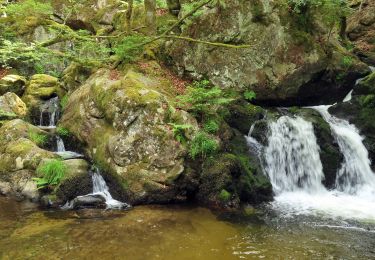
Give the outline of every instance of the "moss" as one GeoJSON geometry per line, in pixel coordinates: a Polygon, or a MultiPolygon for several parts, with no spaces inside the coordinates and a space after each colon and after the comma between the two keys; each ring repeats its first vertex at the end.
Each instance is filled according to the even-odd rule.
{"type": "Polygon", "coordinates": [[[224,189],[222,189],[218,196],[219,200],[221,200],[223,202],[227,202],[229,201],[231,197],[231,193],[227,191],[224,189]]]}

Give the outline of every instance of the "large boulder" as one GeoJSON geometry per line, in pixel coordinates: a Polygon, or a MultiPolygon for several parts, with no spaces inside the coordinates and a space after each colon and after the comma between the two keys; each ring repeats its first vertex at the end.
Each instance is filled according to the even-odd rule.
{"type": "Polygon", "coordinates": [[[19,119],[16,119],[6,122],[0,129],[0,192],[7,195],[14,195],[18,197],[36,200],[39,198],[36,185],[32,178],[36,176],[35,171],[42,160],[48,158],[56,158],[56,155],[39,147],[35,142],[34,135],[45,135],[48,134],[38,128],[19,119]]]}
{"type": "Polygon", "coordinates": [[[359,1],[364,2],[356,5],[356,9],[348,20],[347,33],[349,39],[353,42],[355,46],[354,51],[363,61],[374,66],[375,66],[375,1],[359,1]]]}
{"type": "MultiPolygon", "coordinates": [[[[86,153],[103,169],[103,177],[113,183],[117,183],[117,198],[132,203],[161,203],[186,199],[184,192],[174,183],[180,178],[184,171],[184,157],[186,153],[186,148],[175,140],[173,132],[169,123],[189,124],[196,125],[195,120],[185,112],[176,110],[169,104],[168,97],[159,92],[163,87],[160,82],[154,78],[145,76],[130,70],[125,76],[118,79],[111,78],[111,72],[107,70],[100,70],[87,80],[85,84],[72,93],[66,106],[60,125],[66,128],[86,146],[86,153]]],[[[114,185],[109,185],[111,192],[115,189],[114,185]]]]}
{"type": "Polygon", "coordinates": [[[0,97],[0,121],[5,120],[25,117],[27,113],[27,108],[25,104],[16,94],[9,92],[4,95],[0,97]]]}
{"type": "Polygon", "coordinates": [[[20,96],[23,94],[26,84],[26,79],[23,77],[18,75],[14,75],[10,74],[12,75],[7,75],[4,77],[0,79],[0,95],[3,95],[8,92],[12,92],[20,96]]]}
{"type": "Polygon", "coordinates": [[[257,93],[256,103],[271,105],[309,105],[323,103],[332,103],[343,98],[354,84],[356,79],[369,72],[367,66],[360,61],[337,43],[327,44],[321,41],[329,33],[315,23],[311,24],[312,32],[307,32],[299,26],[290,11],[277,1],[247,1],[231,0],[222,5],[215,5],[207,8],[198,16],[194,16],[194,20],[182,25],[182,36],[212,42],[228,43],[234,45],[251,45],[246,48],[228,48],[196,43],[184,40],[172,40],[167,42],[163,54],[166,61],[173,66],[180,74],[196,79],[207,78],[213,83],[223,88],[233,88],[243,91],[251,89],[257,93]]]}

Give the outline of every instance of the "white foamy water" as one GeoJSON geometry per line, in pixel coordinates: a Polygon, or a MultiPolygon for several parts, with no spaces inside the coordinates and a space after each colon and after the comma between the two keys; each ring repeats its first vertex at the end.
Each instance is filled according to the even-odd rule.
{"type": "Polygon", "coordinates": [[[121,202],[114,199],[113,198],[109,191],[109,189],[104,179],[97,168],[96,167],[92,173],[93,189],[93,193],[90,195],[99,195],[103,197],[107,206],[107,208],[116,209],[120,209],[128,207],[129,206],[125,203],[121,202]]]}
{"type": "Polygon", "coordinates": [[[314,215],[335,218],[375,221],[375,175],[371,170],[367,151],[362,142],[363,139],[355,126],[350,124],[345,120],[339,119],[329,114],[328,110],[329,106],[313,107],[321,113],[323,117],[329,124],[344,157],[344,161],[337,174],[336,189],[329,191],[321,184],[324,176],[319,154],[319,147],[314,133],[312,124],[299,117],[294,118],[286,116],[281,117],[275,122],[269,122],[269,145],[264,149],[265,164],[264,168],[270,179],[276,196],[271,204],[273,208],[279,211],[284,215],[314,215]]]}

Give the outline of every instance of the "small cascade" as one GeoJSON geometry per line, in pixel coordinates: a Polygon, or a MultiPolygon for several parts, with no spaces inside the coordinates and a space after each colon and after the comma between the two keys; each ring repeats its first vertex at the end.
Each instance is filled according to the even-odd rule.
{"type": "Polygon", "coordinates": [[[72,159],[80,158],[84,158],[85,157],[81,154],[71,151],[66,151],[64,142],[63,140],[60,136],[56,135],[56,152],[54,152],[65,160],[72,159]]]}
{"type": "Polygon", "coordinates": [[[247,143],[247,144],[249,148],[251,153],[255,155],[256,157],[260,157],[263,150],[263,145],[259,143],[256,139],[252,137],[252,134],[254,130],[255,125],[254,123],[251,127],[249,132],[247,136],[245,136],[247,143]]]}
{"type": "Polygon", "coordinates": [[[363,143],[363,137],[360,136],[359,131],[356,127],[345,120],[334,117],[328,112],[329,106],[318,106],[313,108],[318,111],[329,124],[338,143],[341,151],[344,156],[344,162],[338,172],[336,180],[336,188],[341,191],[350,194],[357,194],[362,192],[365,190],[373,192],[375,197],[375,175],[372,171],[370,165],[372,165],[368,156],[368,152],[363,143]]]}
{"type": "Polygon", "coordinates": [[[49,100],[42,105],[40,109],[40,113],[39,126],[41,127],[52,128],[56,127],[56,123],[59,117],[60,110],[59,105],[59,99],[58,97],[54,97],[49,100]],[[47,121],[46,119],[46,114],[48,119],[47,121]]]}
{"type": "Polygon", "coordinates": [[[106,209],[127,209],[131,207],[129,204],[115,200],[110,193],[107,185],[98,168],[93,166],[93,170],[90,173],[92,177],[93,188],[93,192],[89,194],[77,197],[71,201],[68,201],[61,209],[74,209],[78,206],[84,206],[82,207],[90,206],[94,206],[103,202],[106,204],[106,209]]]}
{"type": "Polygon", "coordinates": [[[111,195],[108,187],[98,168],[94,167],[92,174],[93,187],[93,191],[92,195],[99,195],[103,197],[107,206],[107,208],[114,209],[121,209],[129,207],[129,205],[125,203],[115,200],[111,195]]]}
{"type": "Polygon", "coordinates": [[[282,116],[275,122],[269,124],[270,135],[268,140],[270,144],[264,149],[265,164],[264,168],[268,175],[273,186],[276,195],[280,194],[288,190],[288,192],[302,190],[311,193],[315,193],[323,190],[322,180],[324,177],[322,164],[319,155],[319,147],[314,133],[312,124],[299,117],[293,118],[286,116],[282,116]]]}
{"type": "Polygon", "coordinates": [[[65,146],[63,141],[61,137],[57,136],[56,135],[56,140],[57,152],[63,152],[67,151],[65,150],[65,146]]]}

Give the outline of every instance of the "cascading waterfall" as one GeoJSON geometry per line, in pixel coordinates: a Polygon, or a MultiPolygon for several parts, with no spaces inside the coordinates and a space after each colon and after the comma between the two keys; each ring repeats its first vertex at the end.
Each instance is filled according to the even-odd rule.
{"type": "Polygon", "coordinates": [[[340,149],[344,156],[344,162],[337,174],[336,186],[335,190],[328,190],[321,184],[324,176],[319,153],[319,147],[314,133],[312,124],[299,117],[282,116],[277,121],[269,123],[269,133],[268,146],[264,148],[264,168],[270,179],[276,196],[272,206],[286,215],[313,214],[350,219],[375,220],[375,175],[371,170],[367,151],[362,142],[362,138],[355,127],[344,120],[335,118],[328,113],[328,106],[312,107],[320,112],[324,118],[330,125],[339,145],[340,149]]]}
{"type": "Polygon", "coordinates": [[[319,149],[313,129],[313,125],[299,117],[293,118],[286,116],[282,116],[275,122],[270,122],[269,127],[271,134],[268,140],[269,144],[265,149],[264,153],[266,166],[264,167],[267,172],[276,194],[280,194],[286,191],[294,191],[303,190],[312,193],[320,192],[323,188],[321,182],[324,177],[321,163],[319,155],[319,149]]]}
{"type": "MultiPolygon", "coordinates": [[[[89,194],[77,197],[71,201],[68,201],[61,209],[74,209],[79,204],[86,204],[86,202],[92,203],[92,199],[98,198],[99,197],[103,199],[106,205],[106,209],[127,209],[131,207],[129,204],[113,199],[112,195],[110,194],[109,189],[104,179],[101,174],[99,169],[96,167],[92,167],[92,171],[90,173],[92,177],[93,188],[93,192],[89,194]]],[[[95,200],[97,201],[93,203],[95,203],[99,200],[95,200]]]]}
{"type": "Polygon", "coordinates": [[[66,152],[64,143],[61,137],[57,136],[56,137],[56,142],[57,150],[58,154],[60,151],[60,153],[62,152],[66,152]]]}
{"type": "Polygon", "coordinates": [[[42,105],[40,109],[40,115],[39,126],[52,128],[56,127],[56,123],[59,116],[59,98],[57,97],[53,97],[55,98],[52,98],[42,105]],[[44,118],[44,114],[48,113],[48,124],[45,124],[44,118]]]}
{"type": "Polygon", "coordinates": [[[338,143],[341,151],[344,156],[344,162],[337,174],[336,183],[336,188],[341,191],[350,194],[357,194],[366,191],[373,192],[375,197],[375,175],[372,171],[370,166],[371,162],[368,156],[368,152],[363,143],[363,137],[360,136],[359,131],[356,127],[345,120],[334,117],[328,112],[329,106],[318,106],[313,108],[318,111],[329,124],[338,143]]]}

